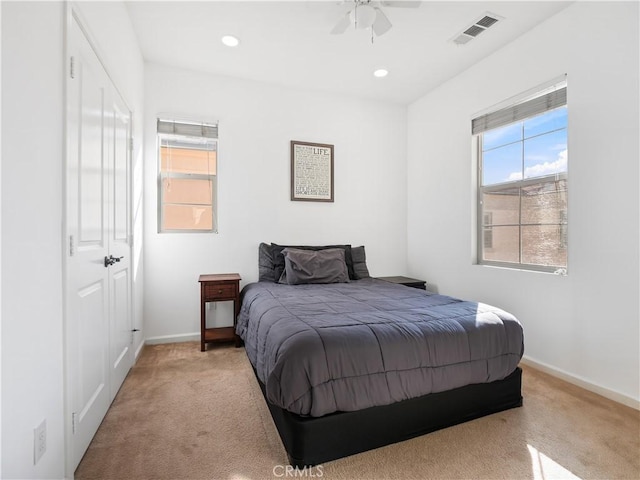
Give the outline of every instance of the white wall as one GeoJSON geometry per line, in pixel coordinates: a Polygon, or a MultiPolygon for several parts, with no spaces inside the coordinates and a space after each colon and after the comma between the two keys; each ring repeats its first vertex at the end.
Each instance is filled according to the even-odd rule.
{"type": "Polygon", "coordinates": [[[63,76],[63,45],[62,41],[64,10],[61,3],[5,3],[3,4],[2,31],[2,296],[2,478],[61,478],[64,472],[63,429],[63,363],[61,230],[62,208],[63,76]],[[48,442],[47,451],[37,466],[33,466],[33,430],[43,419],[47,420],[48,442]]]}
{"type": "Polygon", "coordinates": [[[258,279],[258,244],[263,241],[290,244],[314,244],[347,243],[366,246],[368,264],[373,275],[406,274],[406,107],[281,88],[259,83],[202,74],[148,64],[145,73],[145,136],[145,304],[146,334],[152,341],[162,337],[174,340],[181,335],[199,333],[199,293],[198,276],[203,273],[239,272],[242,278],[241,286],[258,279]],[[219,234],[157,234],[157,167],[155,139],[155,119],[161,112],[199,120],[219,120],[220,135],[218,213],[219,234]],[[335,203],[290,202],[290,140],[335,144],[335,203]]]}
{"type": "Polygon", "coordinates": [[[408,114],[408,259],[409,272],[436,285],[440,292],[496,304],[510,310],[522,321],[525,332],[525,355],[533,361],[607,393],[614,398],[636,406],[639,398],[639,200],[638,196],[639,120],[639,50],[638,3],[578,2],[411,105],[408,114]],[[474,114],[564,73],[568,74],[569,228],[569,273],[567,277],[474,265],[475,187],[470,122],[474,114]]]}
{"type": "MultiPolygon", "coordinates": [[[[1,175],[2,165],[1,159],[2,145],[2,115],[0,115],[0,273],[2,270],[2,223],[1,219],[2,207],[1,195],[2,189],[2,179],[1,175]]],[[[2,356],[0,353],[0,427],[2,424],[2,356]]],[[[2,325],[2,275],[0,275],[0,325],[2,325]]],[[[0,113],[2,110],[2,65],[0,61],[0,113]]],[[[0,477],[2,470],[2,441],[1,426],[0,429],[0,477]]],[[[2,17],[2,4],[0,1],[0,31],[1,33],[2,17]]],[[[2,36],[0,33],[0,55],[1,57],[2,45],[2,36]]],[[[0,327],[0,347],[2,344],[2,328],[0,327]]]]}
{"type": "MultiPolygon", "coordinates": [[[[62,285],[62,259],[64,80],[67,63],[64,58],[64,36],[65,6],[60,2],[2,2],[2,182],[1,186],[2,276],[2,351],[2,462],[0,474],[1,478],[63,478],[65,474],[64,431],[64,393],[62,285]],[[37,465],[33,465],[33,430],[44,418],[47,422],[47,451],[37,465]]],[[[143,64],[129,22],[123,4],[110,3],[80,5],[110,67],[135,115],[142,115],[143,64]],[[109,31],[100,27],[116,23],[119,28],[109,31]]],[[[138,119],[137,133],[141,137],[141,121],[138,119]]]]}

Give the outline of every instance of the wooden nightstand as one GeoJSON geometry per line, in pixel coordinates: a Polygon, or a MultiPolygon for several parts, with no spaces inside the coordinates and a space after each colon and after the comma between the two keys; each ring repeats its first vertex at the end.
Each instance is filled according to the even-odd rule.
{"type": "Polygon", "coordinates": [[[426,290],[426,282],[422,280],[415,279],[402,276],[390,276],[388,277],[376,277],[377,279],[393,283],[404,285],[410,287],[426,290]]]}
{"type": "Polygon", "coordinates": [[[205,344],[210,342],[227,341],[235,341],[235,346],[240,347],[240,340],[235,332],[235,328],[240,307],[239,296],[239,283],[241,278],[237,273],[231,274],[216,274],[200,275],[199,280],[201,287],[201,351],[205,351],[205,344]],[[234,310],[233,327],[206,328],[206,302],[234,301],[234,310]]]}

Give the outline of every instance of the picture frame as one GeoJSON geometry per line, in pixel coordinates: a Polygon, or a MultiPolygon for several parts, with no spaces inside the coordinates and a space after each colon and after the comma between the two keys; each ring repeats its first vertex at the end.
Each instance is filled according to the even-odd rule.
{"type": "Polygon", "coordinates": [[[291,201],[298,201],[329,202],[334,202],[334,145],[291,140],[291,201]]]}

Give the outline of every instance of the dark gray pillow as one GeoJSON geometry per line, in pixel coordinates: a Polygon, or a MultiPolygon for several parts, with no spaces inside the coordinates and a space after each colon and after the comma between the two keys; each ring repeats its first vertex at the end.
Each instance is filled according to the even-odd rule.
{"type": "Polygon", "coordinates": [[[283,245],[279,245],[272,242],[271,247],[272,258],[273,264],[275,281],[279,281],[278,280],[284,271],[285,267],[284,257],[281,251],[287,248],[291,248],[303,250],[319,250],[340,248],[345,250],[345,259],[350,279],[356,279],[353,269],[353,263],[351,253],[351,245],[333,245],[317,246],[283,245]]]}
{"type": "Polygon", "coordinates": [[[282,252],[285,260],[285,269],[278,283],[285,283],[290,285],[307,284],[345,283],[349,281],[348,269],[345,260],[345,253],[344,249],[339,248],[314,251],[289,248],[285,248],[282,252]]]}
{"type": "Polygon", "coordinates": [[[366,264],[366,259],[365,248],[363,245],[358,247],[352,247],[351,250],[355,279],[371,278],[366,264]]]}
{"type": "Polygon", "coordinates": [[[259,248],[259,281],[276,282],[276,276],[275,278],[273,259],[271,246],[265,243],[260,243],[259,248]]]}

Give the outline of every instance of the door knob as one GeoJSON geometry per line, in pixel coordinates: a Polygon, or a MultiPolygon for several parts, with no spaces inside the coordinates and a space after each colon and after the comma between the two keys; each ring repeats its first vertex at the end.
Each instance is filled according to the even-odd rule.
{"type": "Polygon", "coordinates": [[[107,256],[104,257],[104,266],[107,267],[117,262],[120,262],[122,258],[125,258],[123,256],[119,257],[114,257],[111,255],[107,256]]]}

